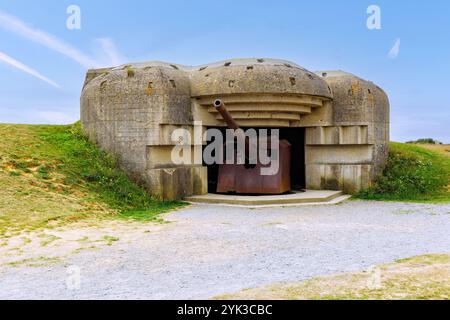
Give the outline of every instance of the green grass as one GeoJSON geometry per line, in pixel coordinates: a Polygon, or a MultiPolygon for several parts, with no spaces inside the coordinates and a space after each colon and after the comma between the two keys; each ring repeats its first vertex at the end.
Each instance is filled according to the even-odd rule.
{"type": "Polygon", "coordinates": [[[161,202],[150,198],[143,188],[132,182],[123,171],[118,169],[115,159],[90,142],[82,132],[79,122],[74,125],[67,127],[48,127],[41,134],[42,139],[54,146],[58,146],[58,152],[63,160],[58,169],[65,174],[67,180],[72,183],[79,184],[85,184],[87,188],[96,193],[100,199],[111,207],[120,210],[123,217],[134,217],[133,212],[139,212],[138,218],[142,220],[144,215],[147,220],[162,212],[173,208],[181,203],[169,202],[161,202]]]}
{"type": "Polygon", "coordinates": [[[131,181],[123,171],[118,168],[115,159],[89,141],[82,132],[80,123],[68,126],[0,125],[0,186],[0,235],[16,230],[33,229],[40,227],[49,227],[63,223],[93,218],[109,218],[132,219],[146,221],[158,219],[158,215],[180,206],[181,202],[163,202],[151,198],[142,187],[131,181]]]}
{"type": "Polygon", "coordinates": [[[39,256],[41,257],[33,258],[29,258],[21,260],[8,263],[7,265],[13,267],[20,267],[24,266],[29,267],[47,267],[60,262],[61,260],[62,259],[56,257],[54,258],[43,256],[39,256]]]}
{"type": "Polygon", "coordinates": [[[415,145],[396,143],[391,143],[389,157],[386,168],[381,176],[377,178],[374,186],[355,195],[355,198],[364,199],[394,201],[445,203],[450,202],[450,156],[415,145]]]}

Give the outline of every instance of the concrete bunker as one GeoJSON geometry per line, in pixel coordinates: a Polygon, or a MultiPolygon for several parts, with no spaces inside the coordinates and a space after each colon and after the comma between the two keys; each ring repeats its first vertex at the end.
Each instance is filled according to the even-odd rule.
{"type": "MultiPolygon", "coordinates": [[[[389,101],[382,89],[370,82],[341,71],[324,71],[313,73],[291,62],[271,59],[234,59],[196,67],[190,67],[160,62],[135,63],[112,68],[88,70],[81,97],[81,119],[84,129],[92,140],[117,157],[120,165],[131,177],[144,183],[149,193],[158,198],[169,200],[213,192],[214,186],[215,167],[198,164],[177,165],[172,162],[171,152],[177,143],[170,138],[174,130],[181,128],[193,133],[199,122],[203,131],[209,128],[225,129],[226,125],[212,104],[215,99],[220,98],[238,124],[244,128],[276,128],[280,130],[280,136],[290,141],[293,146],[291,165],[292,189],[341,190],[347,193],[353,193],[369,186],[382,170],[387,158],[389,137],[389,101]]],[[[205,141],[184,141],[194,150],[202,150],[205,146],[205,141]]]]}

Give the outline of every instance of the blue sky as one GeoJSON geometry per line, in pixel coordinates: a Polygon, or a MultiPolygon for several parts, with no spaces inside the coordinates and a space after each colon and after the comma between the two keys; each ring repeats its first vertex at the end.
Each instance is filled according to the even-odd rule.
{"type": "Polygon", "coordinates": [[[189,65],[195,65],[238,57],[259,57],[288,59],[313,71],[341,69],[375,82],[389,94],[391,105],[391,139],[401,141],[424,137],[432,137],[450,144],[450,95],[448,75],[450,70],[450,1],[444,0],[425,1],[333,0],[298,1],[144,1],[84,0],[58,1],[0,0],[0,123],[70,123],[79,119],[79,96],[88,64],[103,65],[134,61],[159,60],[189,65]],[[66,10],[69,5],[78,5],[81,10],[81,30],[69,30],[66,26],[67,15],[66,10]],[[365,24],[369,15],[365,12],[370,4],[381,8],[381,30],[369,30],[365,24]],[[397,39],[401,39],[398,55],[388,56],[397,39]]]}

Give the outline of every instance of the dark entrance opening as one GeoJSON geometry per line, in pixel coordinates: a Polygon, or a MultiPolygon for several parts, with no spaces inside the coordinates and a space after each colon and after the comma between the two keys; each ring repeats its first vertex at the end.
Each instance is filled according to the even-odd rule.
{"type": "MultiPolygon", "coordinates": [[[[306,185],[305,153],[305,128],[280,128],[280,140],[283,139],[287,140],[291,145],[291,191],[299,191],[304,189],[306,185]]],[[[218,164],[208,165],[204,164],[208,170],[208,193],[216,193],[218,180],[219,166],[218,164]]],[[[213,128],[220,130],[225,138],[226,128],[213,128]]]]}
{"type": "Polygon", "coordinates": [[[292,191],[299,191],[305,189],[306,183],[305,151],[305,128],[285,128],[280,130],[280,139],[285,139],[291,143],[291,185],[292,191]]]}

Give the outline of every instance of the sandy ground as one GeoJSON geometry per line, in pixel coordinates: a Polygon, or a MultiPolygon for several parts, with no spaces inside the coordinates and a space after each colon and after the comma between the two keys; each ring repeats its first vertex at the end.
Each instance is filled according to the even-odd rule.
{"type": "Polygon", "coordinates": [[[106,222],[99,225],[80,225],[60,229],[39,231],[0,241],[0,299],[205,299],[222,294],[279,282],[297,282],[319,275],[362,270],[371,266],[421,254],[450,252],[450,205],[441,205],[350,201],[340,205],[253,209],[211,206],[192,206],[164,216],[170,223],[164,224],[129,222],[106,222]]]}

